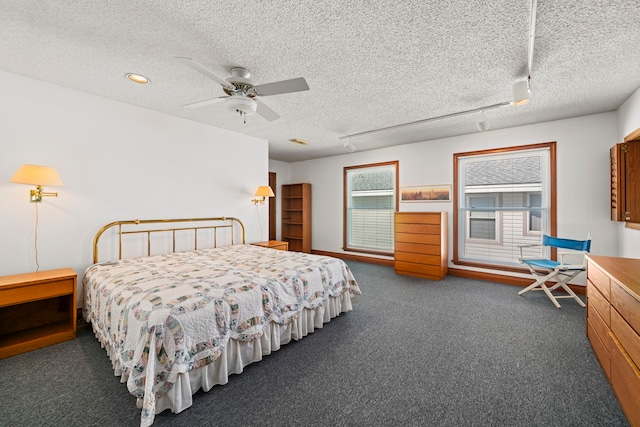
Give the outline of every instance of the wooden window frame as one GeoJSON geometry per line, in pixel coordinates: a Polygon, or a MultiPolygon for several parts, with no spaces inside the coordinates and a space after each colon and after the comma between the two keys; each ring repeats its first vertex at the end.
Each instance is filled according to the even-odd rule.
{"type": "Polygon", "coordinates": [[[398,211],[399,205],[399,163],[398,159],[393,161],[383,162],[369,164],[349,166],[343,168],[343,244],[342,249],[346,251],[376,255],[393,256],[394,252],[374,250],[375,249],[367,249],[348,246],[348,229],[347,225],[348,219],[347,209],[348,205],[348,197],[347,172],[354,169],[360,169],[394,165],[395,167],[395,211],[398,211]]]}
{"type": "MultiPolygon", "coordinates": [[[[550,233],[553,237],[557,235],[557,219],[556,162],[556,141],[518,146],[514,146],[483,150],[458,153],[454,153],[453,158],[453,170],[454,174],[453,191],[453,255],[452,264],[494,270],[518,272],[528,272],[529,269],[523,268],[468,261],[459,259],[458,248],[458,221],[461,220],[458,216],[458,207],[459,209],[458,197],[459,187],[458,162],[460,158],[465,157],[493,154],[508,153],[527,150],[549,148],[550,200],[550,208],[549,216],[550,224],[550,233]]],[[[556,250],[552,247],[551,254],[551,258],[556,259],[556,250]]]]}

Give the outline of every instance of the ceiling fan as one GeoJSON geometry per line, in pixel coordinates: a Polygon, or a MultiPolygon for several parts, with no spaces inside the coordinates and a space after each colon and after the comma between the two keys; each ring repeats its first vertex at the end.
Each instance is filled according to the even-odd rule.
{"type": "Polygon", "coordinates": [[[200,107],[224,101],[229,110],[239,113],[246,124],[246,116],[256,113],[269,121],[273,121],[281,117],[277,113],[260,101],[258,97],[275,95],[310,90],[306,81],[303,77],[256,85],[250,80],[251,74],[247,69],[240,67],[235,67],[230,70],[231,76],[226,79],[220,77],[201,64],[190,58],[178,57],[176,59],[221,85],[226,95],[185,105],[186,108],[200,107]]]}

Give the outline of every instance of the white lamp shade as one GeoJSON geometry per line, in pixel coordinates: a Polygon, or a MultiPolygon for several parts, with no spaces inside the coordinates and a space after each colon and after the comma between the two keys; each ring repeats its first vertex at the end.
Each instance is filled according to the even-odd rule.
{"type": "Polygon", "coordinates": [[[255,193],[255,196],[262,197],[275,197],[275,195],[272,190],[270,186],[259,186],[255,193]]]}
{"type": "Polygon", "coordinates": [[[63,186],[62,181],[56,170],[52,167],[50,167],[35,165],[23,164],[10,180],[10,182],[24,184],[44,186],[63,186]]]}

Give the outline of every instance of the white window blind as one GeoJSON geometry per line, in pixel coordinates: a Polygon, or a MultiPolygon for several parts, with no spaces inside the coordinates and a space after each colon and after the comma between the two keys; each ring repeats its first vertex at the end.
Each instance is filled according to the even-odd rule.
{"type": "Polygon", "coordinates": [[[396,202],[396,168],[395,164],[350,168],[345,169],[346,207],[346,244],[349,249],[356,250],[367,250],[385,252],[393,252],[393,225],[396,202]]]}

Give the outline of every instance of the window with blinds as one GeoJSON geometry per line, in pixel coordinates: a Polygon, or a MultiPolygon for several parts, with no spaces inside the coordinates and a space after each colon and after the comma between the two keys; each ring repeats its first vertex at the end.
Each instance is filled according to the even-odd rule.
{"type": "Polygon", "coordinates": [[[541,243],[542,234],[555,234],[555,218],[551,217],[555,209],[555,189],[551,187],[555,180],[555,142],[521,147],[456,154],[454,158],[456,173],[455,181],[456,201],[455,218],[454,261],[469,264],[488,264],[506,267],[519,267],[520,246],[541,243]]]}
{"type": "Polygon", "coordinates": [[[359,252],[393,254],[394,234],[394,213],[397,209],[397,191],[398,161],[384,163],[348,167],[344,168],[344,206],[345,210],[344,239],[344,249],[359,252]]]}

